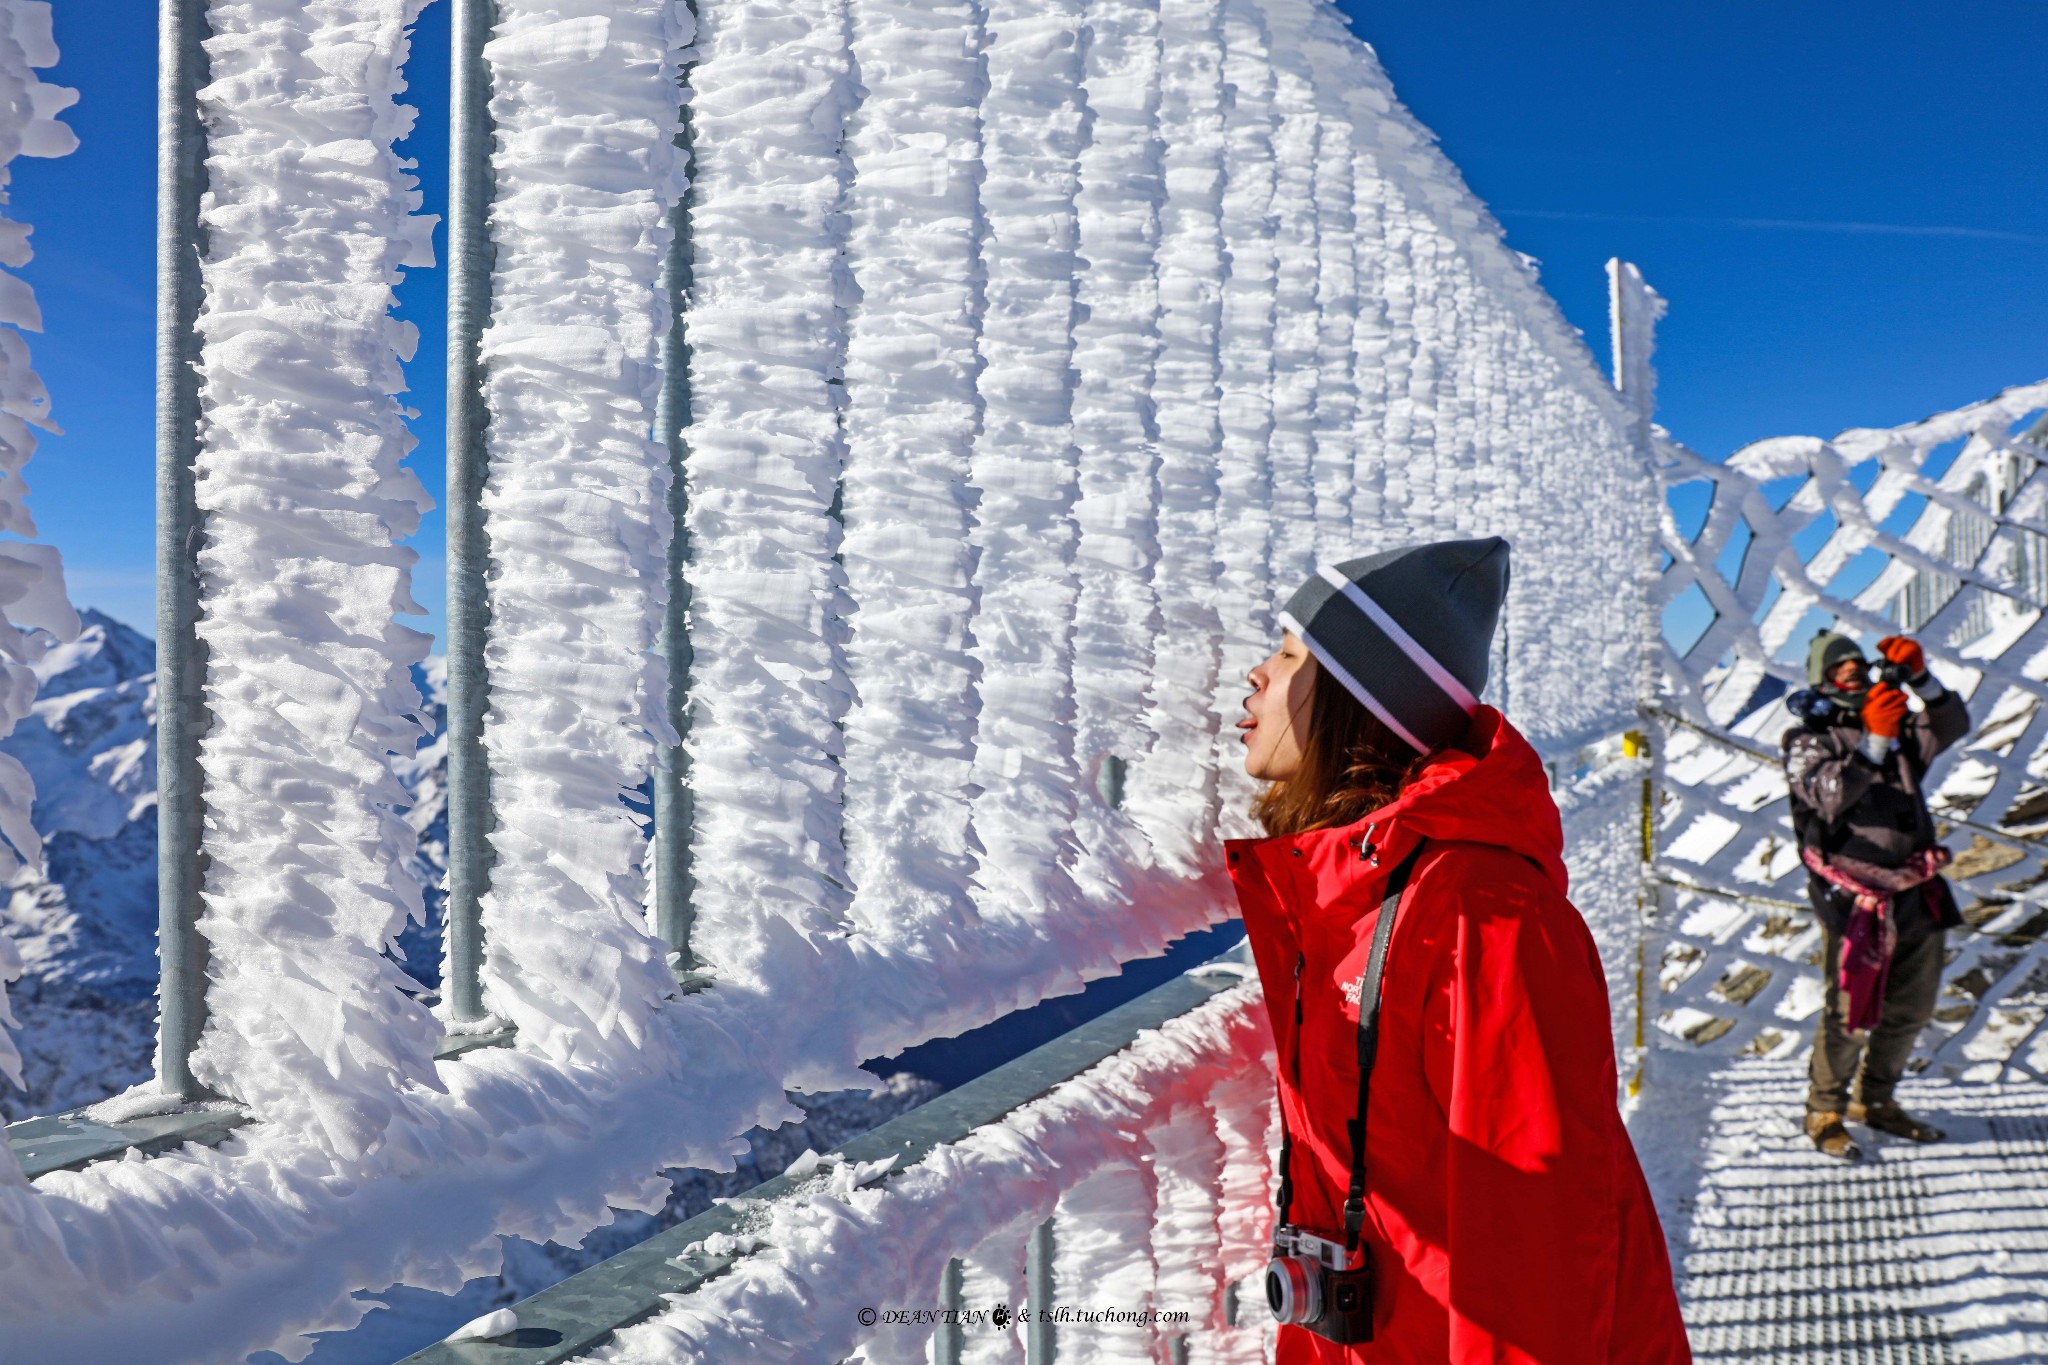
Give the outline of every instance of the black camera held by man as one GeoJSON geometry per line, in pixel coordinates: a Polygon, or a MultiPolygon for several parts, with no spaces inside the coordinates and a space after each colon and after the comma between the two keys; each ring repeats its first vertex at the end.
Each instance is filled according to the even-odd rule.
{"type": "Polygon", "coordinates": [[[1912,675],[1906,665],[1887,659],[1881,659],[1869,665],[1868,678],[1873,685],[1881,683],[1898,686],[1908,683],[1912,675]]]}
{"type": "Polygon", "coordinates": [[[1268,1304],[1279,1323],[1297,1325],[1339,1344],[1370,1342],[1372,1338],[1373,1300],[1369,1252],[1363,1244],[1349,1253],[1341,1242],[1324,1238],[1288,1223],[1276,1229],[1271,1260],[1264,1279],[1268,1304]]]}

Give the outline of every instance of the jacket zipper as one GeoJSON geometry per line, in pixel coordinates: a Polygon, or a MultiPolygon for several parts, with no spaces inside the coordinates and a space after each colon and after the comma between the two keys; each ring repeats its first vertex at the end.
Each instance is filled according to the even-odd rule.
{"type": "Polygon", "coordinates": [[[1298,1094],[1300,1085],[1299,1059],[1300,1055],[1300,1033],[1303,1023],[1302,981],[1305,968],[1305,953],[1298,950],[1294,976],[1294,1029],[1292,1040],[1291,1070],[1298,1094]]]}

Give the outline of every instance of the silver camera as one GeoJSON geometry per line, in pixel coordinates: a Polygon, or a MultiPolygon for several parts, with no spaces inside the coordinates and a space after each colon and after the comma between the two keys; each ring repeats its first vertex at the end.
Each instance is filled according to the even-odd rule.
{"type": "Polygon", "coordinates": [[[1371,1341],[1373,1301],[1369,1258],[1364,1245],[1348,1253],[1343,1244],[1287,1223],[1276,1230],[1264,1284],[1268,1304],[1279,1323],[1298,1325],[1339,1344],[1371,1341]]]}

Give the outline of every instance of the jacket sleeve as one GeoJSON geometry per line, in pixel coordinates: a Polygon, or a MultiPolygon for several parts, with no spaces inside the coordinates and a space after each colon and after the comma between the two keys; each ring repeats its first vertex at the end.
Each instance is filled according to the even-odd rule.
{"type": "Polygon", "coordinates": [[[1925,708],[1911,719],[1908,729],[1920,769],[1924,771],[1938,755],[1967,735],[1970,723],[1966,705],[1958,693],[1951,689],[1946,689],[1925,704],[1925,708]]]}
{"type": "Polygon", "coordinates": [[[1229,869],[1234,883],[1247,938],[1269,1010],[1271,1029],[1278,1055],[1288,1056],[1292,1045],[1293,1017],[1282,1005],[1294,996],[1296,967],[1299,948],[1297,931],[1283,894],[1272,883],[1255,853],[1234,841],[1226,846],[1229,869]]]}
{"type": "Polygon", "coordinates": [[[1832,824],[1860,800],[1880,774],[1880,769],[1857,747],[1843,739],[1838,731],[1798,730],[1788,737],[1785,760],[1788,784],[1795,796],[1819,813],[1823,820],[1832,824]]]}
{"type": "Polygon", "coordinates": [[[1619,1143],[1627,1140],[1616,1110],[1616,1079],[1605,980],[1591,939],[1575,910],[1531,876],[1497,866],[1449,891],[1460,898],[1453,930],[1445,935],[1425,1012],[1425,1070],[1449,1121],[1446,1170],[1449,1360],[1458,1365],[1576,1365],[1608,1358],[1621,1231],[1619,1143]]]}

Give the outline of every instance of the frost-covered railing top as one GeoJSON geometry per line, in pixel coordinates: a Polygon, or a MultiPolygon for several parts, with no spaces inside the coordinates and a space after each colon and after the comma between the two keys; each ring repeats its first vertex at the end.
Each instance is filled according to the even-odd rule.
{"type": "Polygon", "coordinates": [[[1321,561],[1425,537],[1499,532],[1517,547],[1495,702],[1557,756],[1629,722],[1645,633],[1641,593],[1657,504],[1640,422],[1333,10],[1318,0],[702,0],[499,0],[468,61],[489,80],[485,242],[480,387],[481,518],[484,706],[473,716],[493,824],[480,849],[481,1004],[516,1043],[436,1061],[444,1026],[386,952],[419,903],[392,760],[415,742],[408,531],[427,500],[410,476],[391,285],[424,258],[415,191],[393,149],[411,3],[211,0],[203,107],[209,148],[197,501],[205,696],[207,1022],[193,1072],[255,1116],[228,1146],[0,1184],[10,1265],[0,1296],[17,1350],[75,1357],[144,1332],[160,1357],[224,1358],[355,1320],[353,1289],[452,1284],[493,1267],[497,1233],[575,1241],[613,1207],[659,1203],[664,1165],[722,1165],[734,1135],[789,1113],[783,1091],[859,1084],[858,1063],[1067,990],[1229,913],[1211,854],[1249,796],[1226,722],[1271,640],[1273,603],[1321,561]],[[693,950],[716,984],[681,998],[648,918],[644,824],[628,800],[658,766],[689,775],[693,950]],[[657,648],[673,594],[688,591],[687,648],[657,648]],[[685,348],[687,392],[663,394],[664,345],[685,348]],[[654,415],[688,400],[677,465],[654,415]]]}
{"type": "Polygon", "coordinates": [[[1677,903],[1662,964],[1664,1032],[1696,1045],[1774,1055],[1795,1051],[1820,1004],[1817,927],[1805,910],[1805,878],[1790,831],[1777,740],[1792,721],[1781,698],[1804,684],[1804,653],[1815,629],[1842,629],[1871,647],[1879,636],[1909,632],[1924,645],[1935,673],[1969,700],[1974,732],[1934,768],[1932,806],[1958,856],[1953,869],[1974,935],[1961,936],[1923,1055],[1970,1075],[2048,1074],[2048,1050],[2021,1047],[2040,1026],[2048,875],[2048,689],[2037,661],[2048,646],[2048,483],[2047,381],[1903,427],[1757,442],[1717,465],[1661,438],[1657,448],[1673,501],[1663,532],[1664,708],[1671,718],[1663,758],[1659,861],[1666,880],[1712,890],[1666,889],[1677,903]]]}
{"type": "Polygon", "coordinates": [[[775,1178],[495,1314],[475,1332],[504,1328],[489,1346],[445,1341],[408,1356],[403,1365],[454,1365],[480,1351],[518,1365],[601,1358],[616,1362],[709,1359],[985,1361],[1156,1354],[1254,1361],[1270,1355],[1274,1324],[1251,1280],[1263,1271],[1270,1246],[1272,1153],[1278,1118],[1269,1093],[1272,1049],[1246,944],[822,1155],[812,1153],[775,1178]],[[1051,1303],[1068,1310],[1064,1323],[1027,1311],[1051,1303]],[[933,1307],[954,1311],[952,1321],[934,1321],[933,1307]]]}

